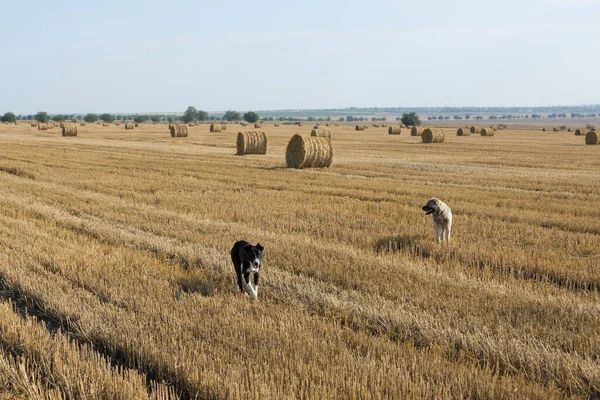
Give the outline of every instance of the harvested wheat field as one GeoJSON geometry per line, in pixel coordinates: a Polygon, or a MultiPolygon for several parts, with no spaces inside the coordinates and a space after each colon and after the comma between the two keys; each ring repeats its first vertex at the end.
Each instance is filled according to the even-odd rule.
{"type": "Polygon", "coordinates": [[[423,145],[421,137],[392,136],[385,130],[369,129],[357,136],[354,125],[342,124],[332,129],[335,161],[330,168],[286,169],[286,149],[293,135],[308,132],[288,124],[275,130],[265,123],[269,152],[259,157],[236,157],[237,124],[221,134],[191,129],[186,141],[172,141],[162,125],[144,124],[133,130],[91,124],[79,126],[79,135],[66,141],[60,135],[28,125],[1,125],[0,173],[0,393],[7,398],[345,399],[420,398],[598,398],[600,391],[600,188],[598,181],[600,146],[586,146],[584,137],[546,132],[503,130],[491,139],[475,135],[467,139],[447,134],[442,145],[423,145]],[[241,238],[266,247],[258,303],[234,294],[230,247],[241,238]],[[431,219],[419,208],[434,195],[448,204],[455,215],[452,244],[436,246],[431,219]]]}

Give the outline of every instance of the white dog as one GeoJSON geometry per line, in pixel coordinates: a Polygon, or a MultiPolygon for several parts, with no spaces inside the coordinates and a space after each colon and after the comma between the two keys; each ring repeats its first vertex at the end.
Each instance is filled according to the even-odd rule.
{"type": "Polygon", "coordinates": [[[422,209],[426,212],[426,215],[432,215],[436,237],[436,242],[439,243],[445,240],[448,244],[450,241],[451,232],[452,226],[452,213],[450,207],[440,200],[432,197],[422,209]]]}

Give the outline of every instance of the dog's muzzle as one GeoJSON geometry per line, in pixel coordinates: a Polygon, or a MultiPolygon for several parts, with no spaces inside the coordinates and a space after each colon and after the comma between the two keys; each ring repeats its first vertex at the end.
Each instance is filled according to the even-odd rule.
{"type": "Polygon", "coordinates": [[[422,209],[424,212],[425,210],[426,215],[429,215],[433,213],[434,211],[435,210],[427,206],[423,206],[422,209]]]}

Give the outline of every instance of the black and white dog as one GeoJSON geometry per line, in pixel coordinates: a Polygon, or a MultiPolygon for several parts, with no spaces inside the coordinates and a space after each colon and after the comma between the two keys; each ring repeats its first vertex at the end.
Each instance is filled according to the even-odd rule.
{"type": "Polygon", "coordinates": [[[255,246],[246,241],[237,241],[234,245],[231,251],[231,256],[237,277],[237,285],[241,293],[247,293],[252,299],[256,300],[258,295],[258,287],[260,272],[262,261],[262,256],[264,248],[259,244],[255,246]],[[254,288],[250,280],[250,274],[253,273],[254,288]]]}

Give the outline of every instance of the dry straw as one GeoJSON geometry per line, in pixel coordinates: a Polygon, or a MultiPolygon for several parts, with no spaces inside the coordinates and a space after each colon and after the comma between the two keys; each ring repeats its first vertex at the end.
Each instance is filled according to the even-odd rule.
{"type": "Polygon", "coordinates": [[[31,125],[31,127],[35,127],[39,124],[36,122],[32,122],[31,125]]]}
{"type": "Polygon", "coordinates": [[[242,126],[246,126],[249,124],[245,122],[240,122],[240,125],[242,126]]]}
{"type": "Polygon", "coordinates": [[[116,126],[120,126],[122,124],[120,122],[116,122],[116,126]]]}
{"type": "Polygon", "coordinates": [[[255,130],[256,129],[262,128],[262,125],[258,123],[255,123],[254,126],[255,130]]]}
{"type": "Polygon", "coordinates": [[[444,140],[444,133],[442,129],[438,128],[428,128],[424,129],[421,135],[422,141],[424,143],[442,143],[444,140]]]}
{"type": "Polygon", "coordinates": [[[102,123],[103,127],[109,127],[110,126],[109,123],[103,123],[103,125],[102,123]]]}
{"type": "Polygon", "coordinates": [[[311,130],[311,136],[316,137],[324,137],[330,139],[331,139],[331,133],[330,129],[322,127],[317,126],[311,130]]]}
{"type": "Polygon", "coordinates": [[[59,125],[60,128],[62,129],[63,128],[65,124],[61,122],[59,125]]]}
{"type": "Polygon", "coordinates": [[[187,125],[183,124],[174,124],[176,125],[172,125],[170,129],[170,133],[171,137],[187,137],[188,135],[188,129],[187,125]]]}
{"type": "Polygon", "coordinates": [[[470,128],[458,128],[457,132],[457,136],[469,136],[471,135],[471,131],[470,128]]]}
{"type": "Polygon", "coordinates": [[[421,136],[424,130],[424,128],[415,126],[414,125],[411,129],[411,136],[421,136]]]}
{"type": "Polygon", "coordinates": [[[477,126],[471,126],[470,128],[470,132],[473,134],[482,132],[481,131],[481,127],[477,126]]]}
{"type": "Polygon", "coordinates": [[[368,128],[364,125],[356,125],[355,130],[358,131],[363,131],[368,128]]]}
{"type": "Polygon", "coordinates": [[[585,133],[584,129],[576,129],[575,131],[575,135],[578,136],[584,135],[585,133]]]}
{"type": "Polygon", "coordinates": [[[86,124],[82,122],[81,124],[80,122],[80,126],[85,126],[86,124]]]}
{"type": "Polygon", "coordinates": [[[287,166],[290,168],[323,168],[331,166],[333,159],[333,149],[331,140],[323,137],[318,137],[310,136],[306,137],[296,134],[291,139],[287,147],[286,156],[287,166]]]}
{"type": "Polygon", "coordinates": [[[240,132],[238,133],[236,145],[237,145],[237,155],[256,154],[266,154],[268,146],[268,139],[264,131],[247,131],[245,132],[240,132]]]}
{"type": "Polygon", "coordinates": [[[390,126],[388,130],[388,134],[392,134],[397,135],[401,134],[401,129],[400,127],[390,126]]]}
{"type": "Polygon", "coordinates": [[[590,131],[586,134],[585,141],[587,145],[598,145],[599,143],[599,133],[596,131],[590,131]]]}
{"type": "Polygon", "coordinates": [[[38,131],[44,131],[49,129],[49,127],[47,123],[40,123],[36,126],[38,127],[38,131]]]}
{"type": "Polygon", "coordinates": [[[77,136],[77,126],[74,124],[67,124],[62,126],[62,136],[65,137],[77,136]]]}
{"type": "Polygon", "coordinates": [[[213,124],[210,125],[210,132],[221,132],[222,130],[221,126],[222,125],[213,123],[213,124]]]}
{"type": "Polygon", "coordinates": [[[134,124],[132,123],[126,123],[125,126],[125,130],[133,130],[134,128],[134,124]]]}
{"type": "Polygon", "coordinates": [[[373,124],[373,127],[378,128],[381,126],[377,124],[373,124]]]}
{"type": "Polygon", "coordinates": [[[494,136],[494,132],[493,128],[482,128],[480,132],[481,136],[494,136]]]}

